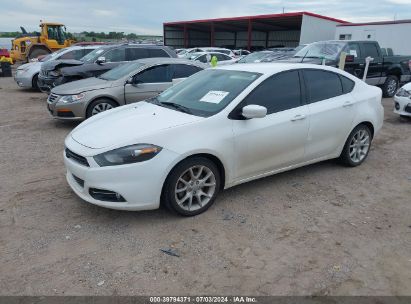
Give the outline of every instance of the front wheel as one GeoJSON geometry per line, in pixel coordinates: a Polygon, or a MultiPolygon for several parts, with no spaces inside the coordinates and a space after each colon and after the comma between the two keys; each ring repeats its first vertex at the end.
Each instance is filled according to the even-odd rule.
{"type": "Polygon", "coordinates": [[[370,129],[365,125],[359,125],[352,131],[347,140],[340,156],[340,161],[345,165],[352,167],[358,166],[364,162],[368,155],[371,146],[372,136],[370,129]]]}
{"type": "Polygon", "coordinates": [[[197,215],[207,210],[214,202],[219,191],[221,182],[220,173],[216,165],[209,159],[202,157],[194,157],[185,160],[178,164],[172,171],[165,182],[162,199],[167,208],[183,216],[192,216],[197,215]]]}
{"type": "Polygon", "coordinates": [[[395,94],[399,86],[399,81],[398,77],[393,75],[388,75],[385,82],[382,88],[384,97],[393,97],[395,94]]]}
{"type": "Polygon", "coordinates": [[[118,106],[115,102],[109,99],[102,98],[94,101],[88,106],[86,113],[86,118],[96,115],[103,112],[114,108],[118,106]]]}

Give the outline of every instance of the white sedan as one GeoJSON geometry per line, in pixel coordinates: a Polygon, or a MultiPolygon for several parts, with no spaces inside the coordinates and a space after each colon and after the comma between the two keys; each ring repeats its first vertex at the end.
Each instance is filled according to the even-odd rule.
{"type": "Polygon", "coordinates": [[[123,210],[145,210],[158,208],[161,203],[181,215],[190,216],[203,212],[211,206],[219,191],[242,183],[324,160],[338,158],[347,166],[358,166],[367,158],[373,138],[383,125],[382,91],[374,86],[370,86],[348,73],[331,67],[303,64],[266,63],[262,64],[240,64],[201,71],[155,97],[147,101],[117,108],[92,117],[75,128],[66,138],[65,161],[68,183],[77,195],[90,203],[109,208],[123,210]]]}
{"type": "Polygon", "coordinates": [[[398,90],[394,97],[395,104],[394,108],[394,112],[398,114],[402,117],[411,117],[411,83],[408,83],[398,90]]]}

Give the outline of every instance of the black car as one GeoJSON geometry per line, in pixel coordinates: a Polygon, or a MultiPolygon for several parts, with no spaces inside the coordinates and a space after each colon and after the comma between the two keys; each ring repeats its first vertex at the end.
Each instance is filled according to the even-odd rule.
{"type": "Polygon", "coordinates": [[[96,77],[121,64],[131,61],[145,58],[162,57],[167,57],[176,58],[177,56],[174,50],[165,46],[134,44],[122,44],[120,45],[108,45],[102,46],[91,52],[79,60],[58,60],[51,62],[46,62],[42,65],[38,80],[39,88],[43,91],[48,92],[54,87],[64,83],[91,77],[96,77]]]}
{"type": "Polygon", "coordinates": [[[344,70],[356,76],[361,79],[364,76],[367,56],[373,58],[369,65],[366,77],[366,82],[371,85],[381,86],[384,97],[393,97],[400,85],[411,80],[411,56],[388,55],[384,53],[377,41],[356,41],[352,40],[346,41],[332,41],[326,41],[316,42],[308,45],[299,51],[291,58],[279,61],[286,62],[320,64],[324,64],[330,66],[339,67],[340,57],[343,51],[346,55],[344,70]]]}

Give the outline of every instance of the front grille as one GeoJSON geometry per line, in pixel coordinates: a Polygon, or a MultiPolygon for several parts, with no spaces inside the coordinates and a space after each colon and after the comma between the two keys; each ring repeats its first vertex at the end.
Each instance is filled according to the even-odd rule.
{"type": "Polygon", "coordinates": [[[52,93],[51,93],[48,98],[47,100],[49,103],[53,103],[57,101],[60,97],[59,95],[52,93]]]}
{"type": "Polygon", "coordinates": [[[47,70],[43,70],[43,68],[40,72],[41,75],[47,77],[48,75],[48,74],[47,70]]]}
{"type": "Polygon", "coordinates": [[[74,175],[72,175],[75,181],[82,187],[84,187],[84,180],[83,180],[78,177],[74,175]]]}
{"type": "Polygon", "coordinates": [[[409,104],[405,107],[404,111],[405,109],[405,112],[411,113],[411,104],[409,104]]]}
{"type": "Polygon", "coordinates": [[[126,200],[118,193],[111,191],[99,189],[91,188],[89,189],[89,193],[94,199],[102,201],[111,202],[126,202],[126,200]]]}
{"type": "Polygon", "coordinates": [[[65,149],[66,157],[70,159],[71,159],[76,162],[80,163],[81,165],[89,167],[89,164],[86,158],[77,154],[73,152],[67,148],[65,149]]]}

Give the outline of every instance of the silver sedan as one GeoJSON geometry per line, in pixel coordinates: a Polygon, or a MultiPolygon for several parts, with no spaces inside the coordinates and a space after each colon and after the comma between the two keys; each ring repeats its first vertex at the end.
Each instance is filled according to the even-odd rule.
{"type": "Polygon", "coordinates": [[[144,100],[155,96],[172,86],[176,82],[188,77],[206,68],[206,66],[201,63],[193,61],[174,58],[150,58],[139,60],[119,66],[95,78],[89,78],[61,85],[54,88],[48,98],[47,103],[47,107],[50,114],[55,118],[69,120],[82,120],[115,107],[144,100]]]}

